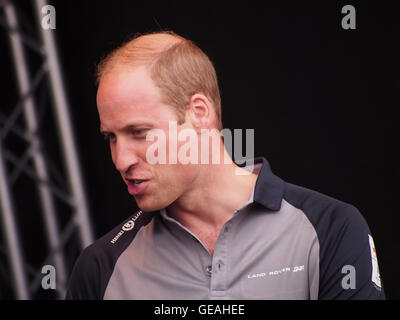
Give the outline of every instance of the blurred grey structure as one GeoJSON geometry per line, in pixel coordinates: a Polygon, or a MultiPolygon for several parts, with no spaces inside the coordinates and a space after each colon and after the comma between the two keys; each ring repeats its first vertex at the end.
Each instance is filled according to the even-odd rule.
{"type": "MultiPolygon", "coordinates": [[[[89,211],[80,169],[69,112],[68,101],[64,87],[56,47],[55,30],[42,28],[41,22],[43,17],[42,8],[47,5],[46,0],[33,0],[30,4],[32,11],[33,36],[26,34],[20,26],[22,22],[17,1],[3,0],[0,4],[0,27],[8,38],[8,43],[0,43],[1,50],[8,47],[14,71],[12,75],[2,72],[0,77],[7,77],[10,81],[14,81],[18,98],[15,105],[9,106],[0,105],[0,217],[1,229],[0,249],[7,261],[0,259],[0,266],[9,277],[15,299],[34,299],[38,291],[43,290],[41,283],[44,276],[41,272],[42,265],[54,265],[56,272],[56,298],[63,298],[70,269],[66,262],[74,258],[68,257],[67,244],[74,240],[77,244],[79,251],[94,241],[89,215],[89,211]],[[50,157],[48,147],[41,134],[43,122],[39,113],[51,113],[54,125],[48,127],[55,131],[46,133],[50,136],[56,137],[59,155],[50,157]],[[36,233],[29,234],[20,230],[24,223],[27,213],[33,219],[32,215],[37,215],[37,220],[41,220],[43,237],[46,241],[45,247],[41,245],[36,233]],[[25,248],[36,248],[32,241],[38,244],[37,252],[45,251],[45,256],[41,263],[36,261],[31,263],[25,248]],[[17,192],[15,185],[22,179],[26,180],[24,187],[28,192],[17,192]],[[26,206],[33,209],[28,212],[19,212],[22,203],[26,206]],[[49,96],[48,102],[39,91],[49,96]],[[32,63],[39,65],[36,69],[32,67],[32,63]],[[27,193],[35,195],[27,198],[27,193]],[[35,202],[30,205],[29,201],[35,202]]],[[[24,24],[28,16],[24,13],[24,24]]]]}

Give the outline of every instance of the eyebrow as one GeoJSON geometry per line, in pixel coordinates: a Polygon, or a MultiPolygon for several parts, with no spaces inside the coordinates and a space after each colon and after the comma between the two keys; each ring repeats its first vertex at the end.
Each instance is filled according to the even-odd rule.
{"type": "MultiPolygon", "coordinates": [[[[145,127],[153,127],[153,124],[149,123],[142,123],[138,124],[129,124],[123,127],[120,131],[127,131],[138,128],[145,127]]],[[[100,125],[99,131],[103,134],[108,133],[110,133],[100,125]]]]}

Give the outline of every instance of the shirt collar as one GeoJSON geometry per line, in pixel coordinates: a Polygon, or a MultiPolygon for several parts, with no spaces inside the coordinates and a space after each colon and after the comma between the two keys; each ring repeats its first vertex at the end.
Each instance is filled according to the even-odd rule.
{"type": "MultiPolygon", "coordinates": [[[[253,189],[248,202],[241,207],[242,208],[253,202],[256,202],[273,211],[277,211],[280,209],[284,191],[284,184],[283,180],[272,173],[270,165],[268,161],[263,157],[258,157],[254,159],[253,167],[248,165],[244,168],[254,173],[258,174],[255,186],[253,189]]],[[[165,219],[171,219],[167,214],[165,208],[160,210],[161,216],[165,219]]]]}
{"type": "Polygon", "coordinates": [[[270,166],[267,160],[264,157],[254,158],[254,165],[253,172],[258,174],[258,176],[255,187],[252,194],[253,201],[256,202],[273,211],[277,211],[280,209],[284,191],[284,181],[272,173],[270,166]]]}

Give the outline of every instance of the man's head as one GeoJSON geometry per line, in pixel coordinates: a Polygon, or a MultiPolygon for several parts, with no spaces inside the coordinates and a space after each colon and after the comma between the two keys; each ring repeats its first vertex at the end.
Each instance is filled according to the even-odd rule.
{"type": "MultiPolygon", "coordinates": [[[[99,64],[97,101],[102,133],[108,138],[113,162],[128,187],[128,191],[134,196],[139,207],[145,211],[158,210],[168,206],[178,199],[194,190],[201,184],[199,180],[203,179],[204,184],[205,176],[200,174],[202,168],[198,165],[175,163],[149,165],[146,152],[151,143],[146,140],[147,133],[154,128],[165,132],[167,142],[176,138],[169,136],[169,123],[174,120],[178,125],[178,133],[186,129],[193,129],[199,132],[200,128],[222,128],[219,92],[215,71],[208,57],[193,43],[172,33],[156,33],[136,37],[113,52],[99,64]]],[[[166,145],[167,159],[172,151],[169,144],[166,145]]],[[[177,149],[181,147],[184,142],[178,142],[177,149]]]]}
{"type": "Polygon", "coordinates": [[[216,121],[215,126],[218,130],[222,130],[221,110],[221,102],[220,95],[216,73],[212,63],[206,54],[194,43],[172,32],[159,32],[136,36],[112,52],[104,59],[99,63],[97,73],[97,82],[100,83],[103,76],[114,71],[116,67],[122,67],[126,68],[128,72],[137,67],[141,66],[145,66],[149,72],[151,78],[154,82],[155,86],[161,90],[163,102],[172,107],[178,118],[179,125],[185,121],[185,112],[189,104],[190,99],[194,94],[199,93],[203,94],[209,99],[213,106],[216,116],[216,121]]]}

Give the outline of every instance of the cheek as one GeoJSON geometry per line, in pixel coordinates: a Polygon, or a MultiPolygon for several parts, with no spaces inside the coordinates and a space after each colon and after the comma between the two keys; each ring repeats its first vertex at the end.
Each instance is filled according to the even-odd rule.
{"type": "Polygon", "coordinates": [[[187,166],[178,163],[176,164],[159,164],[154,167],[157,175],[157,179],[162,186],[170,188],[177,188],[177,189],[181,188],[183,184],[185,184],[188,179],[190,175],[190,170],[188,170],[187,166]]]}

